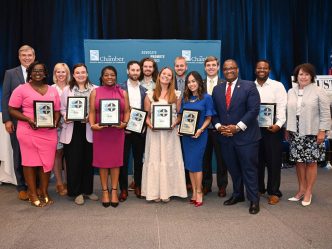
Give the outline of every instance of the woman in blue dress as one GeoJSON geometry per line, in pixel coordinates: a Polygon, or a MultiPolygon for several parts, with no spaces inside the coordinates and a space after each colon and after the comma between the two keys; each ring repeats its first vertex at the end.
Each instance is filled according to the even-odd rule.
{"type": "MultiPolygon", "coordinates": [[[[191,183],[193,188],[191,201],[189,202],[198,207],[203,205],[202,180],[203,159],[205,148],[207,144],[208,134],[206,129],[209,125],[211,121],[211,118],[215,113],[211,96],[207,94],[204,94],[204,89],[202,77],[198,72],[192,71],[186,76],[185,83],[185,87],[180,113],[182,113],[184,109],[198,110],[199,112],[198,128],[194,136],[183,136],[182,139],[184,163],[185,167],[189,172],[191,183]]],[[[179,115],[180,120],[182,115],[179,115]]]]}

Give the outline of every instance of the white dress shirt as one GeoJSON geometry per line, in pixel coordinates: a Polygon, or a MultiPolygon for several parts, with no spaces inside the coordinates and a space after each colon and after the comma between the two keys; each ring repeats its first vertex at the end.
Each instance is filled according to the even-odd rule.
{"type": "Polygon", "coordinates": [[[25,82],[29,81],[27,79],[27,68],[25,68],[22,64],[21,67],[23,74],[24,82],[25,82]]]}
{"type": "Polygon", "coordinates": [[[207,93],[210,95],[212,95],[213,88],[217,85],[218,81],[218,75],[213,78],[211,78],[207,77],[207,82],[206,80],[207,88],[207,93]]]}
{"type": "Polygon", "coordinates": [[[256,79],[255,83],[261,98],[261,103],[276,103],[276,120],[275,125],[279,126],[280,128],[285,124],[286,120],[287,93],[282,83],[268,78],[265,83],[261,86],[256,79]]]}
{"type": "Polygon", "coordinates": [[[130,107],[134,108],[141,109],[141,97],[140,92],[139,83],[135,85],[132,84],[128,78],[127,83],[128,89],[129,101],[130,107]]]}

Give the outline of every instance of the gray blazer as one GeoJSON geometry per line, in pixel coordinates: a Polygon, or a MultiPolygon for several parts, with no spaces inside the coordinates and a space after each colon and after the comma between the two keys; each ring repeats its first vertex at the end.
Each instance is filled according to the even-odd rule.
{"type": "Polygon", "coordinates": [[[8,105],[10,97],[15,88],[19,86],[20,84],[24,84],[25,82],[21,66],[19,66],[12,69],[7,70],[5,73],[3,84],[2,95],[2,122],[4,123],[11,120],[14,121],[17,121],[12,119],[9,114],[8,105]]]}
{"type": "MultiPolygon", "coordinates": [[[[321,88],[312,83],[304,88],[303,98],[302,100],[300,117],[299,118],[299,136],[308,135],[317,135],[320,130],[330,130],[331,126],[330,105],[330,100],[326,92],[321,88]]],[[[297,84],[296,86],[288,91],[287,114],[286,128],[288,131],[297,132],[296,122],[297,104],[298,95],[299,89],[297,84]]]]}

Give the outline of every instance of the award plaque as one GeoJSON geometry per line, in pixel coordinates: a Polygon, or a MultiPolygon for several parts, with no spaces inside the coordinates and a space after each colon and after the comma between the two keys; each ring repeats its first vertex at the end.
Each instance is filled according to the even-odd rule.
{"type": "Polygon", "coordinates": [[[37,128],[53,128],[55,127],[54,120],[54,105],[53,101],[34,101],[34,118],[36,125],[37,128]]]}
{"type": "Polygon", "coordinates": [[[173,128],[171,128],[172,122],[172,105],[153,105],[152,114],[152,123],[153,129],[158,130],[169,130],[173,128]]]}
{"type": "Polygon", "coordinates": [[[182,117],[179,129],[179,134],[183,135],[194,136],[197,130],[198,123],[200,111],[198,110],[187,109],[183,109],[182,117]]]}
{"type": "Polygon", "coordinates": [[[142,133],[144,129],[146,117],[147,117],[147,112],[145,111],[140,110],[140,109],[133,108],[131,109],[130,118],[127,125],[126,130],[129,131],[138,133],[142,133]]]}
{"type": "Polygon", "coordinates": [[[100,99],[100,125],[120,125],[120,103],[119,99],[100,99]]]}
{"type": "Polygon", "coordinates": [[[275,120],[276,110],[276,104],[274,103],[261,103],[260,105],[260,109],[259,113],[258,118],[259,127],[269,127],[274,124],[275,120]]]}
{"type": "Polygon", "coordinates": [[[84,121],[86,120],[87,112],[87,97],[81,97],[73,96],[69,96],[67,99],[67,103],[66,120],[69,121],[84,121]]]}

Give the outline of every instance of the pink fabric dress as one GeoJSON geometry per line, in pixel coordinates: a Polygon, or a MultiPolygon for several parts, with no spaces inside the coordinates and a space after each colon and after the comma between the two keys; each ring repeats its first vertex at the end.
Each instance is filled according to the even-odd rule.
{"type": "MultiPolygon", "coordinates": [[[[123,166],[123,162],[124,144],[125,134],[123,129],[109,127],[103,129],[99,131],[93,131],[93,166],[99,168],[114,168],[123,166]]],[[[117,85],[111,87],[107,86],[103,86],[96,88],[95,108],[96,112],[96,123],[100,123],[100,99],[120,99],[120,120],[123,120],[125,106],[125,102],[123,92],[123,90],[117,85]]]]}
{"type": "MultiPolygon", "coordinates": [[[[27,122],[21,121],[19,119],[16,133],[20,145],[22,160],[22,165],[32,167],[42,166],[45,173],[51,171],[53,167],[57,143],[57,128],[38,128],[37,130],[33,130],[27,122]]],[[[34,100],[45,101],[54,101],[54,111],[60,111],[60,99],[57,91],[55,88],[48,86],[48,89],[45,95],[42,95],[33,89],[29,83],[22,84],[14,90],[9,101],[9,106],[16,108],[21,108],[24,115],[33,119],[34,119],[34,107],[33,102],[34,100]]]]}

